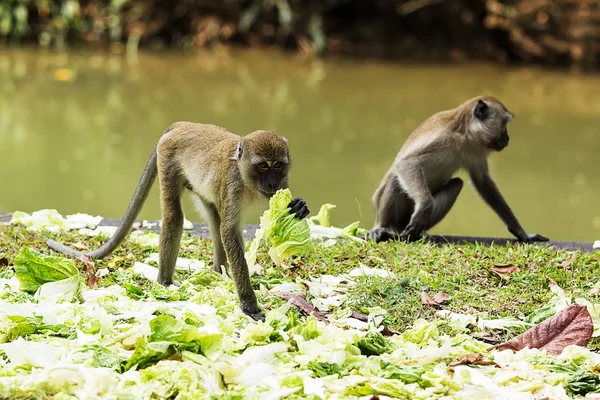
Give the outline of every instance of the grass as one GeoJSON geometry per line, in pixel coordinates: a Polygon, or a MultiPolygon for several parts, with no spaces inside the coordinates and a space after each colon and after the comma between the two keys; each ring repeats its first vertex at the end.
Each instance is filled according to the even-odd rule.
{"type": "MultiPolygon", "coordinates": [[[[403,331],[419,318],[433,319],[436,309],[421,303],[421,292],[425,291],[432,296],[441,290],[453,299],[442,308],[463,313],[471,312],[492,317],[505,316],[525,316],[545,304],[551,296],[549,285],[554,281],[562,288],[573,293],[573,297],[581,297],[600,304],[599,286],[600,252],[588,254],[555,250],[548,248],[517,244],[504,247],[489,247],[477,245],[452,245],[442,246],[420,243],[389,243],[377,244],[368,242],[364,244],[356,243],[342,243],[329,247],[316,247],[314,253],[289,261],[288,268],[274,267],[269,260],[265,246],[261,246],[258,262],[262,265],[271,265],[263,275],[252,277],[255,290],[262,284],[269,288],[283,279],[296,281],[324,274],[336,275],[348,272],[361,264],[370,267],[382,268],[394,272],[394,278],[362,277],[357,279],[357,285],[351,289],[352,308],[358,311],[377,306],[389,311],[385,323],[392,328],[403,331]],[[491,271],[490,266],[513,265],[521,269],[504,278],[491,271]]],[[[47,254],[52,253],[43,241],[51,237],[69,244],[82,244],[90,249],[97,248],[102,240],[69,233],[58,234],[29,232],[22,226],[0,225],[0,269],[10,268],[19,249],[25,245],[47,254]]],[[[111,271],[132,266],[135,261],[140,261],[157,250],[143,247],[127,239],[117,250],[105,259],[94,261],[96,270],[107,267],[111,271]]],[[[181,246],[180,257],[200,259],[210,263],[212,247],[211,241],[186,235],[181,246]]],[[[75,264],[83,270],[86,266],[85,262],[76,259],[75,264]]],[[[598,347],[600,341],[598,337],[590,343],[590,347],[598,347]]],[[[505,332],[499,337],[504,339],[518,332],[505,332]]],[[[269,308],[278,305],[273,302],[262,306],[269,308]]]]}

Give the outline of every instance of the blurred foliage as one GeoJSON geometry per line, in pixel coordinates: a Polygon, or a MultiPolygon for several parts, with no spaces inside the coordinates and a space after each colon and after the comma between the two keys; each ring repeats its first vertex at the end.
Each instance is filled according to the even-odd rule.
{"type": "Polygon", "coordinates": [[[316,52],[322,52],[327,46],[322,24],[322,13],[347,0],[334,0],[302,2],[295,0],[229,0],[221,4],[217,1],[190,0],[175,2],[162,2],[158,0],[113,0],[107,1],[65,0],[0,0],[0,37],[11,43],[20,43],[26,40],[35,40],[43,47],[64,48],[67,43],[103,44],[112,43],[127,43],[127,50],[136,50],[139,42],[144,41],[154,46],[201,47],[218,41],[231,39],[234,35],[248,37],[250,41],[254,40],[257,33],[264,37],[276,36],[279,44],[284,44],[288,37],[293,36],[304,42],[310,42],[316,52]]]}
{"type": "Polygon", "coordinates": [[[445,59],[458,60],[473,58],[594,66],[600,61],[600,2],[575,0],[377,0],[182,0],[178,1],[138,0],[0,0],[0,39],[10,43],[37,42],[44,47],[63,48],[67,45],[110,46],[114,52],[136,51],[140,44],[154,48],[167,47],[191,48],[204,47],[224,42],[245,44],[250,46],[271,45],[296,49],[309,55],[326,52],[385,57],[405,57],[415,59],[445,59]]]}

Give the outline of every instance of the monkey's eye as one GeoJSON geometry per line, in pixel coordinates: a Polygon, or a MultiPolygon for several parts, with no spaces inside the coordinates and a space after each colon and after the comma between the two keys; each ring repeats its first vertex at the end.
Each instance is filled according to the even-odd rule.
{"type": "Polygon", "coordinates": [[[281,169],[283,167],[283,163],[281,162],[275,162],[273,166],[274,169],[281,169]]]}
{"type": "Polygon", "coordinates": [[[267,170],[269,167],[267,162],[262,162],[258,164],[259,169],[263,170],[267,170]]]}

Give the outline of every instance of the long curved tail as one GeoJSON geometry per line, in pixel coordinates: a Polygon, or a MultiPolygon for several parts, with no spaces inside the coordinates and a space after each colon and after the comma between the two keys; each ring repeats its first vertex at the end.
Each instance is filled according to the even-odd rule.
{"type": "Polygon", "coordinates": [[[72,257],[79,258],[84,255],[88,256],[94,259],[103,258],[114,250],[124,239],[129,232],[145,201],[149,193],[153,183],[157,175],[157,149],[155,148],[149,159],[133,196],[126,211],[121,224],[111,238],[103,245],[99,249],[89,252],[83,252],[75,250],[56,241],[50,239],[45,242],[52,249],[61,252],[72,257]]]}

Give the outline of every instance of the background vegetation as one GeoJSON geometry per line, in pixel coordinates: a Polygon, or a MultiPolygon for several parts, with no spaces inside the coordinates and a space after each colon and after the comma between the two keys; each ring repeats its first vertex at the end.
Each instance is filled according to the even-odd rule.
{"type": "Polygon", "coordinates": [[[252,46],[273,45],[312,54],[349,54],[361,56],[404,58],[414,60],[433,59],[437,60],[492,59],[505,62],[520,61],[594,68],[600,59],[600,3],[595,0],[307,0],[183,0],[179,1],[143,0],[0,0],[0,39],[10,44],[36,43],[42,47],[62,49],[66,46],[110,46],[113,51],[134,51],[140,46],[155,48],[175,47],[189,49],[206,47],[221,43],[232,43],[252,46]]]}

